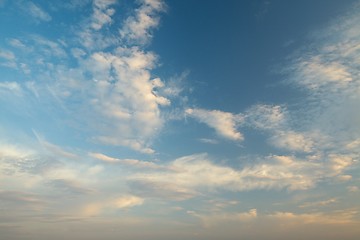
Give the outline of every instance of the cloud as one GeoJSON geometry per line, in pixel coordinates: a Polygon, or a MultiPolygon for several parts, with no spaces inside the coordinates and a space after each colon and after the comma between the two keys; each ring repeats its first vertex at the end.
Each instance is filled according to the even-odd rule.
{"type": "Polygon", "coordinates": [[[275,105],[268,105],[261,104],[250,107],[245,113],[245,125],[251,128],[258,129],[256,130],[264,131],[272,136],[268,140],[269,144],[278,148],[290,151],[301,152],[307,153],[312,152],[314,147],[313,136],[316,133],[301,132],[297,132],[292,129],[292,124],[291,113],[285,106],[275,105]]]}
{"type": "Polygon", "coordinates": [[[201,139],[197,139],[201,142],[211,144],[218,144],[219,142],[217,140],[213,139],[203,138],[199,138],[201,139]]]}
{"type": "Polygon", "coordinates": [[[60,159],[62,158],[69,159],[78,159],[79,157],[79,156],[69,151],[64,150],[63,148],[57,145],[53,144],[49,142],[42,136],[36,131],[33,129],[32,131],[41,147],[49,154],[55,156],[60,159]]]}
{"type": "Polygon", "coordinates": [[[186,109],[186,115],[192,117],[201,122],[216,130],[217,134],[225,138],[237,141],[241,141],[245,138],[243,136],[237,129],[238,124],[243,121],[242,115],[235,115],[228,112],[224,112],[217,110],[193,109],[186,109]]]}
{"type": "Polygon", "coordinates": [[[107,125],[95,140],[105,144],[127,146],[137,151],[150,154],[155,152],[149,147],[147,142],[159,132],[162,126],[164,121],[160,113],[160,106],[167,106],[171,103],[168,99],[156,93],[156,89],[160,89],[164,85],[159,78],[153,79],[151,77],[150,70],[154,68],[156,64],[156,55],[150,52],[145,52],[137,47],[126,48],[122,47],[118,47],[114,53],[95,52],[90,58],[84,61],[83,68],[93,76],[94,81],[89,90],[94,93],[90,96],[92,106],[97,114],[92,119],[97,119],[101,118],[107,125]]]}
{"type": "Polygon", "coordinates": [[[352,165],[353,165],[354,161],[353,157],[348,155],[344,155],[332,154],[328,156],[330,161],[329,161],[331,168],[334,172],[338,174],[342,172],[343,172],[344,169],[352,165]]]}
{"type": "MultiPolygon", "coordinates": [[[[166,181],[162,181],[157,179],[151,179],[154,178],[159,177],[160,174],[154,174],[145,179],[144,178],[132,177],[129,179],[128,184],[130,188],[133,193],[146,198],[153,198],[169,200],[181,201],[185,200],[190,199],[198,195],[199,193],[192,189],[186,186],[182,186],[182,185],[175,182],[166,181]]],[[[167,175],[170,177],[172,175],[167,175]]]]}
{"type": "Polygon", "coordinates": [[[313,41],[310,47],[302,49],[301,53],[297,55],[293,58],[292,63],[287,70],[291,71],[288,75],[291,83],[307,93],[308,97],[304,107],[298,114],[298,121],[303,123],[303,128],[312,129],[316,129],[326,136],[331,136],[329,140],[331,141],[334,148],[350,144],[356,140],[360,133],[360,128],[358,123],[360,119],[360,115],[356,109],[360,98],[359,90],[360,88],[360,77],[357,70],[360,65],[358,48],[360,36],[357,24],[359,17],[357,13],[359,6],[355,5],[353,10],[345,17],[339,18],[323,31],[314,34],[313,41]]]}
{"type": "Polygon", "coordinates": [[[91,194],[95,192],[94,190],[87,188],[86,188],[82,186],[77,182],[73,180],[58,179],[54,179],[49,181],[48,180],[48,185],[57,190],[62,192],[62,194],[67,194],[71,196],[77,195],[80,194],[91,194]]]}
{"type": "Polygon", "coordinates": [[[352,176],[350,175],[339,175],[338,178],[339,180],[344,182],[348,181],[352,179],[352,176]]]}
{"type": "Polygon", "coordinates": [[[338,199],[334,198],[332,198],[330,199],[321,201],[311,202],[306,202],[300,205],[299,207],[301,208],[305,208],[322,207],[327,206],[338,202],[338,199]]]}
{"type": "Polygon", "coordinates": [[[82,205],[80,214],[84,217],[89,217],[105,215],[108,210],[112,210],[113,211],[117,209],[128,209],[133,207],[142,205],[144,203],[144,199],[141,198],[133,195],[125,195],[123,196],[111,199],[107,199],[100,201],[90,203],[86,203],[82,205]]]}
{"type": "Polygon", "coordinates": [[[38,193],[46,189],[46,191],[56,195],[60,192],[64,195],[68,196],[75,195],[85,195],[92,194],[96,192],[93,187],[88,187],[96,175],[100,171],[92,167],[88,167],[86,164],[73,161],[82,159],[79,157],[74,158],[74,154],[70,155],[58,146],[51,144],[51,149],[43,148],[44,142],[34,143],[35,141],[31,144],[31,148],[23,145],[18,146],[10,144],[2,144],[0,151],[0,177],[5,185],[19,191],[31,191],[34,193],[38,193]],[[53,149],[55,146],[55,152],[53,149]]]}
{"type": "Polygon", "coordinates": [[[271,156],[264,162],[254,165],[245,167],[241,169],[235,169],[210,162],[205,154],[186,156],[175,160],[168,165],[168,169],[172,169],[172,171],[164,172],[142,173],[137,173],[129,177],[129,183],[137,194],[158,197],[169,197],[174,200],[173,195],[183,196],[174,199],[180,200],[186,199],[204,193],[219,190],[224,190],[236,192],[258,189],[278,189],[302,190],[312,188],[320,179],[324,178],[323,174],[327,171],[320,163],[314,163],[285,156],[271,156]]]}
{"type": "Polygon", "coordinates": [[[247,212],[233,213],[217,213],[204,215],[193,211],[188,211],[188,214],[195,217],[200,219],[202,221],[203,227],[208,228],[212,228],[216,227],[221,224],[221,225],[225,224],[234,223],[242,223],[256,220],[257,218],[257,209],[251,209],[247,212]]]}
{"type": "Polygon", "coordinates": [[[293,151],[305,152],[307,153],[312,151],[314,144],[312,138],[302,133],[298,133],[291,131],[284,132],[278,131],[280,132],[275,133],[275,135],[269,139],[270,144],[271,144],[279,148],[281,148],[293,151]]]}
{"type": "Polygon", "coordinates": [[[113,9],[108,7],[116,3],[116,0],[95,0],[93,3],[93,17],[91,27],[95,30],[100,30],[104,25],[113,23],[111,18],[113,14],[114,16],[115,11],[114,7],[113,9]]]}
{"type": "Polygon", "coordinates": [[[255,208],[247,211],[236,211],[221,213],[205,213],[194,211],[187,211],[188,214],[200,220],[202,226],[197,230],[197,237],[201,239],[217,239],[226,236],[230,239],[234,239],[240,235],[244,238],[249,239],[253,238],[260,239],[287,239],[291,238],[296,239],[312,238],[321,239],[337,239],[345,236],[350,239],[354,239],[358,236],[359,232],[355,226],[359,223],[356,218],[358,212],[353,209],[348,209],[333,211],[327,213],[323,212],[298,213],[287,211],[277,211],[263,212],[255,208]],[[341,229],[342,233],[338,233],[339,229],[341,229]]]}
{"type": "Polygon", "coordinates": [[[82,211],[81,212],[82,216],[92,217],[101,214],[101,213],[103,209],[103,205],[99,203],[89,203],[91,204],[87,204],[82,207],[82,211]]]}
{"type": "Polygon", "coordinates": [[[128,208],[136,206],[141,205],[144,203],[144,199],[140,198],[136,196],[124,196],[115,200],[115,206],[118,208],[128,208]]]}
{"type": "Polygon", "coordinates": [[[10,92],[11,94],[20,95],[22,93],[22,89],[21,85],[16,82],[0,82],[0,92],[2,92],[4,96],[5,94],[10,92]]]}
{"type": "Polygon", "coordinates": [[[246,124],[251,127],[256,128],[262,130],[272,130],[272,131],[280,129],[287,127],[288,115],[287,109],[283,106],[275,105],[271,105],[259,104],[251,107],[245,112],[245,116],[246,124]]]}
{"type": "Polygon", "coordinates": [[[151,30],[157,27],[159,23],[159,18],[157,14],[165,10],[165,6],[162,0],[141,0],[141,5],[136,11],[135,16],[131,16],[125,20],[122,29],[119,30],[121,38],[130,43],[136,42],[134,43],[144,44],[148,42],[152,37],[151,30]]]}
{"type": "MultiPolygon", "coordinates": [[[[162,108],[170,106],[171,102],[161,90],[167,86],[158,76],[153,78],[151,72],[157,65],[158,58],[155,53],[142,49],[142,45],[130,44],[119,41],[118,37],[113,36],[113,31],[105,27],[113,22],[116,13],[112,7],[117,2],[110,0],[98,0],[93,2],[93,13],[87,21],[84,20],[77,31],[70,31],[73,36],[65,40],[61,38],[54,40],[35,34],[19,39],[11,39],[9,45],[15,48],[24,50],[18,57],[8,50],[1,51],[1,57],[9,64],[25,73],[31,81],[8,83],[3,83],[2,90],[9,91],[17,86],[25,92],[24,96],[12,96],[11,102],[20,102],[29,109],[44,109],[35,112],[31,110],[28,114],[35,119],[44,114],[63,117],[55,119],[77,131],[86,127],[91,133],[88,139],[95,144],[121,146],[146,154],[152,154],[156,152],[151,146],[151,142],[159,133],[166,120],[162,113],[162,108]],[[48,108],[52,104],[58,105],[58,109],[48,108]],[[70,43],[73,47],[67,51],[70,43]]],[[[163,3],[159,1],[144,1],[135,12],[134,20],[137,15],[149,14],[149,17],[158,19],[157,13],[163,8],[163,3]]],[[[143,28],[147,33],[154,25],[143,28]]],[[[127,34],[132,34],[132,28],[127,28],[127,34]]],[[[142,20],[138,19],[137,23],[144,27],[142,20]]]]}
{"type": "Polygon", "coordinates": [[[268,215],[268,218],[273,218],[271,219],[278,220],[287,221],[287,225],[302,224],[341,224],[354,223],[356,222],[355,217],[358,211],[351,209],[341,210],[328,213],[317,212],[313,213],[308,213],[298,214],[290,212],[277,212],[268,215]]]}
{"type": "Polygon", "coordinates": [[[261,159],[257,159],[256,163],[246,164],[241,168],[233,168],[211,162],[206,154],[197,154],[178,158],[164,166],[165,171],[158,169],[158,171],[143,173],[135,173],[128,177],[128,183],[133,192],[140,196],[170,199],[175,200],[183,200],[199,196],[206,195],[211,192],[222,191],[238,192],[262,189],[273,190],[279,190],[286,189],[291,191],[300,190],[307,190],[316,187],[318,183],[337,177],[343,176],[344,172],[349,169],[355,164],[354,160],[348,156],[328,155],[329,161],[318,159],[303,159],[292,156],[280,155],[270,155],[261,159]]]}
{"type": "Polygon", "coordinates": [[[17,68],[16,59],[16,58],[15,54],[11,51],[4,49],[0,49],[0,66],[2,66],[10,68],[17,68]]]}
{"type": "Polygon", "coordinates": [[[30,1],[25,5],[24,10],[25,11],[33,17],[39,20],[47,22],[52,20],[51,16],[37,5],[30,1]]]}
{"type": "Polygon", "coordinates": [[[130,166],[138,168],[149,169],[163,169],[163,167],[156,164],[152,162],[141,161],[136,159],[122,159],[110,157],[106,155],[99,153],[89,153],[89,156],[100,160],[106,162],[115,164],[119,164],[127,166],[130,166]]]}
{"type": "Polygon", "coordinates": [[[302,74],[302,79],[301,83],[305,86],[310,89],[316,89],[328,84],[334,84],[339,87],[345,87],[347,83],[353,80],[351,74],[344,65],[338,62],[330,62],[324,63],[320,61],[320,56],[316,56],[312,58],[302,62],[299,67],[302,74]]]}
{"type": "MultiPolygon", "coordinates": [[[[34,44],[37,49],[44,59],[44,57],[67,58],[67,54],[65,49],[61,42],[61,41],[58,40],[54,41],[46,38],[40,35],[35,34],[31,36],[31,40],[34,44]]],[[[54,61],[50,61],[51,63],[54,61]]]]}
{"type": "Polygon", "coordinates": [[[1,143],[0,152],[0,157],[3,158],[23,158],[28,156],[34,154],[34,151],[29,148],[23,148],[12,144],[8,144],[3,142],[1,143]]]}
{"type": "Polygon", "coordinates": [[[0,58],[2,58],[8,60],[15,60],[15,56],[13,52],[6,50],[0,49],[0,58]]]}
{"type": "Polygon", "coordinates": [[[27,193],[26,192],[8,191],[1,191],[0,194],[0,199],[3,201],[15,202],[19,203],[31,203],[29,204],[36,203],[42,203],[38,198],[36,195],[27,193]]]}
{"type": "Polygon", "coordinates": [[[359,191],[359,187],[357,186],[351,186],[347,187],[347,190],[352,193],[360,192],[359,191]]]}

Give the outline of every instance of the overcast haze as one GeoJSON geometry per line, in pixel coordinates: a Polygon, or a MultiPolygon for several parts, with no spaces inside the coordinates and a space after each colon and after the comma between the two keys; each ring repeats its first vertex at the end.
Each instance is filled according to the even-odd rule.
{"type": "Polygon", "coordinates": [[[268,0],[245,1],[145,0],[53,0],[0,0],[0,239],[9,240],[81,239],[164,240],[307,239],[328,240],[335,239],[360,240],[360,173],[360,2],[349,0],[306,0],[302,1],[268,0]]]}

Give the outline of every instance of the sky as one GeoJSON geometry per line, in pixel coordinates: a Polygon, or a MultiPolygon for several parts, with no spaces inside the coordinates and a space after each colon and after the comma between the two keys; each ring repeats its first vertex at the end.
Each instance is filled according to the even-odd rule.
{"type": "Polygon", "coordinates": [[[211,0],[207,1],[115,0],[0,0],[0,238],[10,240],[80,239],[169,240],[327,239],[355,240],[360,238],[360,10],[360,2],[356,0],[287,1],[283,0],[211,0]]]}

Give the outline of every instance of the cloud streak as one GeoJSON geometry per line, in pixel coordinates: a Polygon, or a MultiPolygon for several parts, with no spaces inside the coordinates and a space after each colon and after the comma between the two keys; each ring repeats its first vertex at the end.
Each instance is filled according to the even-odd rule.
{"type": "Polygon", "coordinates": [[[243,141],[243,135],[237,130],[237,126],[241,123],[243,119],[241,115],[235,115],[228,112],[224,112],[217,110],[194,109],[188,108],[190,109],[186,109],[185,113],[189,116],[194,118],[200,122],[204,123],[216,130],[217,134],[224,138],[237,141],[243,141]]]}
{"type": "Polygon", "coordinates": [[[25,6],[26,6],[26,10],[24,7],[24,11],[28,12],[31,16],[38,20],[47,22],[52,20],[52,18],[50,15],[37,5],[32,2],[29,1],[25,6]]]}

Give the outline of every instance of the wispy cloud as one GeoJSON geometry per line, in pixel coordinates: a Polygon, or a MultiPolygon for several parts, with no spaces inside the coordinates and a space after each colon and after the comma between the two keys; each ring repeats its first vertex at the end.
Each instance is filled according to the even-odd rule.
{"type": "Polygon", "coordinates": [[[3,49],[0,49],[0,66],[2,66],[12,68],[16,68],[17,66],[16,62],[16,58],[15,54],[11,51],[3,49]]]}
{"type": "Polygon", "coordinates": [[[359,190],[360,190],[358,186],[348,186],[347,189],[349,192],[354,193],[359,192],[359,190]]]}
{"type": "Polygon", "coordinates": [[[306,202],[300,205],[299,207],[302,208],[307,208],[322,207],[330,205],[338,202],[338,199],[334,198],[330,198],[332,199],[329,199],[321,201],[310,202],[306,202]]]}
{"type": "Polygon", "coordinates": [[[119,197],[90,203],[86,203],[81,206],[81,210],[80,215],[84,217],[89,217],[98,216],[103,214],[110,209],[111,210],[123,209],[127,209],[138,206],[142,205],[144,203],[144,199],[141,198],[133,195],[124,195],[119,197]]]}
{"type": "MultiPolygon", "coordinates": [[[[280,231],[297,226],[301,229],[314,224],[318,226],[358,224],[358,209],[335,210],[342,205],[341,197],[327,196],[318,201],[295,202],[298,212],[283,209],[262,211],[253,200],[240,205],[242,194],[262,190],[280,195],[314,189],[325,184],[340,187],[350,196],[358,196],[359,189],[357,171],[360,151],[359,78],[359,43],[358,16],[349,16],[318,36],[311,47],[300,52],[287,63],[286,74],[291,86],[305,92],[307,97],[295,106],[290,104],[256,104],[239,113],[199,108],[175,109],[183,89],[178,82],[187,77],[187,72],[166,82],[153,72],[160,64],[158,56],[147,48],[154,29],[159,25],[160,15],[166,8],[162,1],[140,0],[138,7],[125,21],[122,27],[115,25],[118,12],[114,10],[118,3],[113,0],[95,0],[89,9],[91,15],[69,30],[70,39],[51,39],[35,34],[7,40],[8,48],[0,51],[0,64],[18,71],[22,81],[2,80],[0,84],[0,100],[6,103],[4,112],[15,115],[18,121],[23,121],[30,141],[25,141],[12,132],[16,127],[17,121],[1,127],[13,126],[0,138],[0,185],[12,190],[0,190],[0,200],[11,206],[11,211],[0,218],[5,223],[7,218],[23,219],[22,208],[16,209],[17,204],[28,208],[28,221],[36,219],[58,221],[74,220],[76,215],[83,220],[98,215],[86,224],[108,223],[102,217],[126,215],[134,207],[149,206],[145,212],[153,217],[152,211],[172,209],[177,205],[177,213],[200,223],[196,227],[198,232],[202,223],[210,234],[224,228],[236,232],[240,225],[256,229],[269,225],[280,231]],[[158,154],[154,143],[168,121],[167,111],[180,111],[176,120],[183,120],[187,117],[206,125],[220,137],[235,142],[247,141],[246,132],[257,131],[271,150],[267,153],[249,156],[238,148],[233,152],[240,155],[231,159],[204,154],[182,153],[178,153],[172,161],[165,151],[158,154]],[[316,212],[323,208],[336,209],[331,213],[316,212]],[[197,208],[198,202],[211,206],[197,208]],[[13,140],[12,144],[3,140],[8,136],[13,140]],[[20,108],[12,107],[20,103],[20,108]]],[[[51,16],[34,3],[29,2],[33,9],[28,13],[40,21],[51,21],[51,16]]],[[[216,145],[221,140],[196,136],[197,141],[216,145]]],[[[79,0],[68,2],[73,6],[85,6],[79,0]]],[[[197,144],[203,148],[211,145],[197,144]]]]}
{"type": "Polygon", "coordinates": [[[288,124],[289,118],[287,109],[283,106],[275,105],[270,105],[261,104],[252,106],[245,112],[246,124],[253,128],[264,130],[276,131],[277,130],[286,128],[288,124]]]}
{"type": "Polygon", "coordinates": [[[47,22],[52,20],[52,18],[50,15],[37,5],[30,1],[26,3],[24,7],[24,11],[25,11],[29,14],[36,19],[40,20],[41,21],[45,21],[47,22]]]}
{"type": "Polygon", "coordinates": [[[251,209],[247,212],[231,213],[220,213],[209,214],[203,215],[203,214],[192,211],[188,211],[188,214],[195,217],[200,219],[202,221],[203,227],[208,228],[216,227],[221,224],[221,225],[225,224],[234,223],[242,223],[251,222],[257,219],[257,209],[251,209]]]}
{"type": "Polygon", "coordinates": [[[345,210],[335,211],[331,213],[325,213],[319,212],[298,214],[290,212],[278,212],[271,214],[269,214],[268,218],[272,218],[275,220],[283,220],[288,221],[287,225],[302,224],[312,224],[316,223],[321,224],[336,224],[357,223],[355,217],[358,211],[350,209],[345,210]]]}
{"type": "Polygon", "coordinates": [[[122,28],[119,32],[121,37],[130,44],[134,42],[136,43],[143,44],[147,43],[152,37],[151,31],[158,26],[159,20],[158,13],[165,10],[165,6],[163,1],[159,0],[141,0],[141,6],[136,11],[135,15],[128,18],[125,22],[122,28]]]}
{"type": "Polygon", "coordinates": [[[97,0],[93,2],[93,7],[94,5],[93,12],[94,10],[93,17],[91,27],[96,30],[100,30],[105,24],[111,24],[112,22],[112,14],[113,16],[115,12],[115,8],[110,8],[110,6],[116,3],[116,0],[97,0]]]}
{"type": "Polygon", "coordinates": [[[4,95],[10,92],[11,94],[20,95],[22,93],[22,89],[21,85],[20,85],[16,82],[0,82],[0,92],[4,93],[2,94],[4,95]]]}
{"type": "Polygon", "coordinates": [[[153,195],[155,197],[165,197],[181,190],[185,199],[201,193],[217,189],[221,189],[235,192],[258,189],[269,189],[278,190],[286,188],[290,190],[303,190],[315,187],[319,181],[341,174],[346,168],[336,169],[331,165],[299,159],[289,156],[268,156],[260,164],[246,166],[240,169],[236,169],[216,164],[211,162],[206,155],[191,155],[174,160],[167,166],[174,171],[135,174],[129,178],[129,182],[136,190],[137,194],[153,195]],[[164,186],[161,191],[160,186],[164,186]]]}
{"type": "MultiPolygon", "coordinates": [[[[117,3],[113,1],[101,0],[93,2],[93,15],[82,26],[79,32],[74,32],[74,37],[68,41],[78,41],[82,43],[71,50],[72,56],[67,51],[68,44],[64,39],[51,40],[39,35],[32,35],[24,40],[12,39],[9,44],[16,49],[23,50],[18,59],[8,50],[1,52],[4,59],[37,81],[28,81],[24,84],[16,83],[7,86],[18,86],[26,90],[26,95],[16,101],[28,99],[26,105],[39,104],[44,106],[53,103],[59,105],[61,109],[52,111],[64,116],[70,116],[88,127],[92,128],[91,141],[98,144],[124,146],[139,152],[151,154],[156,151],[151,148],[151,141],[160,131],[165,121],[161,113],[161,107],[170,105],[170,100],[162,95],[160,89],[166,87],[160,78],[152,78],[151,72],[157,65],[157,57],[154,53],[145,51],[141,45],[122,43],[113,38],[111,31],[102,27],[112,23],[115,10],[111,7],[117,3]],[[68,61],[74,56],[76,60],[75,66],[68,61]],[[102,126],[98,127],[97,121],[103,122],[102,126]],[[28,44],[32,48],[24,49],[28,44]],[[29,59],[36,59],[36,61],[29,61],[29,59]],[[28,100],[37,97],[32,101],[28,100]]],[[[140,3],[139,10],[135,14],[149,14],[149,18],[158,18],[157,14],[163,7],[163,3],[159,1],[145,1],[140,3]]],[[[135,17],[136,23],[142,26],[142,31],[147,32],[156,25],[147,26],[144,19],[135,17]]],[[[129,28],[127,33],[131,34],[133,29],[129,28]]]]}
{"type": "Polygon", "coordinates": [[[92,157],[108,163],[125,165],[126,166],[130,166],[138,168],[149,169],[164,169],[164,167],[156,164],[152,162],[141,161],[136,159],[122,159],[110,157],[104,154],[100,153],[90,153],[88,154],[92,157]]]}
{"type": "Polygon", "coordinates": [[[217,140],[213,139],[203,138],[199,138],[201,139],[197,139],[201,142],[211,144],[218,144],[219,142],[217,140]]]}
{"type": "Polygon", "coordinates": [[[187,116],[193,117],[199,121],[206,124],[217,132],[217,134],[227,139],[239,141],[243,141],[243,135],[237,130],[237,126],[243,121],[243,117],[240,115],[235,115],[228,112],[224,112],[217,110],[194,109],[188,108],[186,111],[187,116]]]}
{"type": "Polygon", "coordinates": [[[138,205],[142,205],[144,201],[145,200],[136,196],[124,196],[115,200],[115,204],[117,208],[126,208],[133,207],[138,205]]]}

